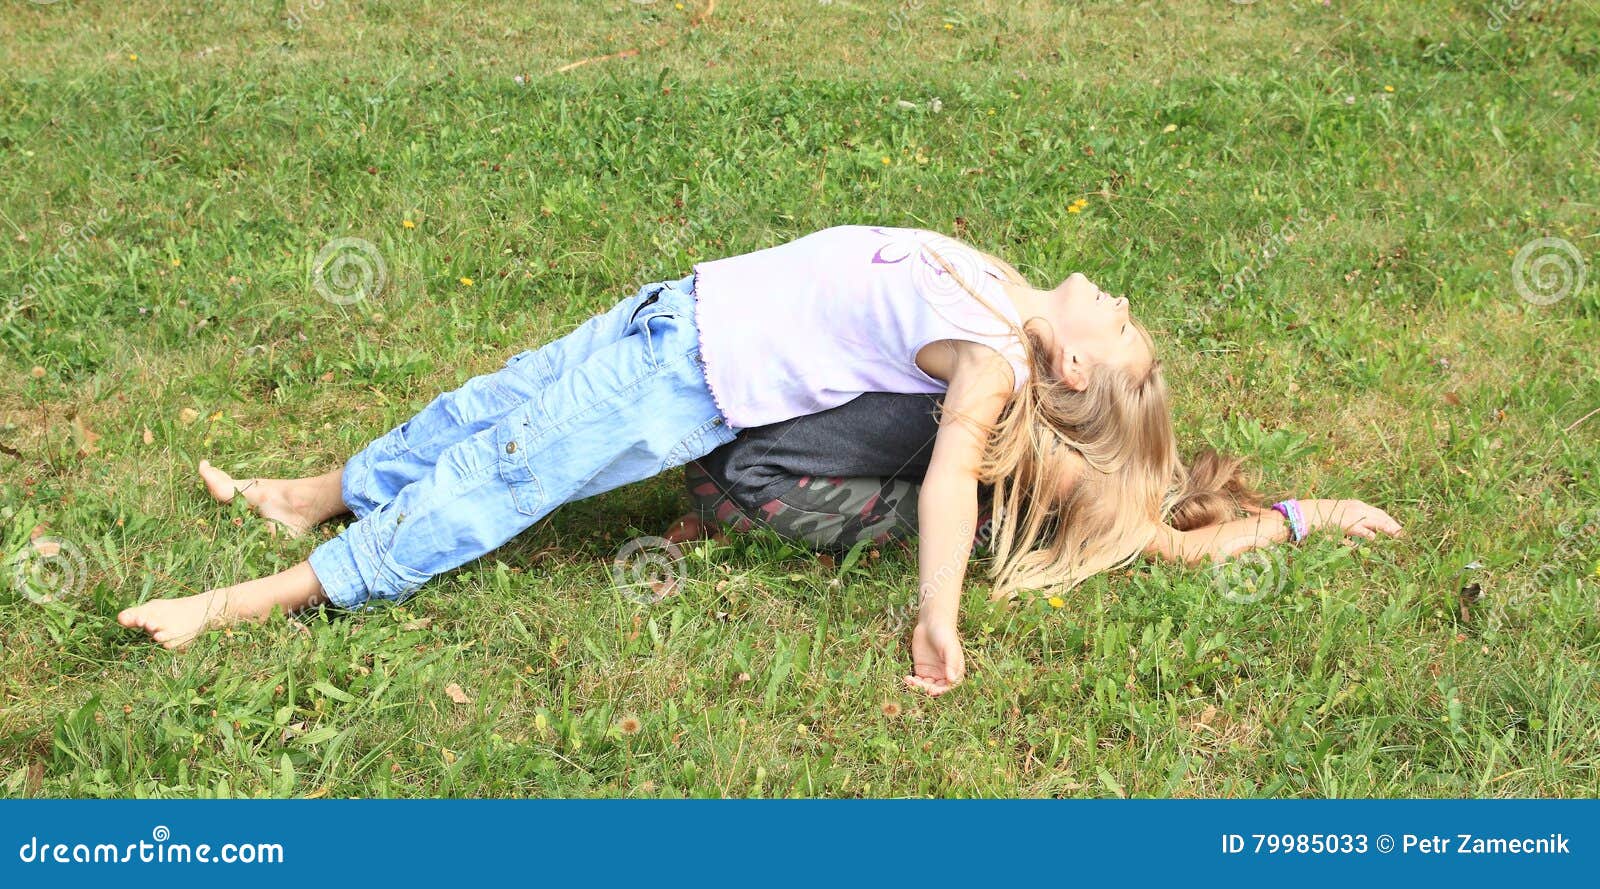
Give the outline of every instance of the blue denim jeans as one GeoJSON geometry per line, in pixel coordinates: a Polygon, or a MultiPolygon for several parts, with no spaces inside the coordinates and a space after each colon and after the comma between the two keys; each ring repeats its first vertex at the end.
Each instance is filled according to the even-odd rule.
{"type": "Polygon", "coordinates": [[[374,441],[345,464],[342,498],[359,519],[313,551],[308,561],[332,603],[349,609],[373,599],[404,600],[430,578],[494,550],[562,504],[593,496],[694,460],[735,438],[706,384],[695,320],[694,277],[652,284],[553,343],[514,355],[501,370],[473,378],[456,390],[439,396],[416,416],[374,441]]]}

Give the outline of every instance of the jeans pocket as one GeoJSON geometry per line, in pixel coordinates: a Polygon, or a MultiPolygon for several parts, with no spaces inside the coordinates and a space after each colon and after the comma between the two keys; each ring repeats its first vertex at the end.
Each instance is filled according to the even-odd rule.
{"type": "Polygon", "coordinates": [[[683,439],[667,454],[660,471],[663,472],[701,458],[722,445],[732,441],[734,436],[721,417],[716,417],[704,423],[683,439]]]}
{"type": "Polygon", "coordinates": [[[543,487],[528,461],[527,430],[531,421],[531,407],[526,407],[511,414],[495,427],[495,441],[497,453],[497,468],[503,482],[507,485],[512,502],[519,513],[532,516],[539,516],[548,511],[543,487]]]}

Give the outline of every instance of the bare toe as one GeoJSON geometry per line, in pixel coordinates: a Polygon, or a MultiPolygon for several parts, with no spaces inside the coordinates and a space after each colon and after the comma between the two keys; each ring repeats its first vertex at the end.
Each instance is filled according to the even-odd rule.
{"type": "Polygon", "coordinates": [[[212,497],[222,503],[229,503],[239,491],[240,487],[230,474],[210,464],[208,460],[202,460],[199,464],[198,471],[212,497]]]}

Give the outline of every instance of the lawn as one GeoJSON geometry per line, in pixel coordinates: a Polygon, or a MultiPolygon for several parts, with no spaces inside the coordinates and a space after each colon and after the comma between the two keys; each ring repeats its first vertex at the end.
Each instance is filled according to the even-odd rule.
{"type": "Polygon", "coordinates": [[[1594,796],[1600,787],[1600,214],[1600,3],[1566,3],[725,1],[164,3],[12,2],[0,24],[0,724],[0,786],[6,796],[1594,796]],[[1359,498],[1390,510],[1409,536],[1348,547],[1330,536],[1252,556],[1223,572],[1146,563],[1095,578],[1064,598],[989,605],[983,583],[969,583],[962,617],[970,681],[936,701],[901,688],[914,560],[894,548],[826,560],[764,535],[687,548],[678,595],[641,605],[612,585],[612,555],[634,537],[658,533],[685,505],[678,473],[563,510],[495,554],[439,579],[403,606],[233,628],[174,656],[115,624],[121,606],[265,575],[303,559],[318,540],[277,538],[245,511],[208,500],[193,471],[203,456],[241,476],[324,472],[442,392],[561,332],[647,282],[682,276],[697,259],[743,252],[845,221],[924,226],[964,236],[1048,286],[1076,269],[1131,300],[1164,349],[1183,449],[1210,444],[1246,455],[1270,494],[1359,498]]]}

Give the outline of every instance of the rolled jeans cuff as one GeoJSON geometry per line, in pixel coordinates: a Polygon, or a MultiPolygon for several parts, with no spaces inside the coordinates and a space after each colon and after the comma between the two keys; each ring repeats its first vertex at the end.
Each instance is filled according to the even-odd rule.
{"type": "Polygon", "coordinates": [[[369,491],[372,474],[371,465],[376,455],[371,452],[382,446],[387,439],[379,439],[348,459],[341,474],[341,501],[358,519],[364,517],[388,498],[382,498],[369,491]]]}
{"type": "Polygon", "coordinates": [[[320,545],[310,554],[308,561],[330,603],[342,609],[355,609],[368,600],[367,589],[349,542],[341,535],[320,545]]]}

